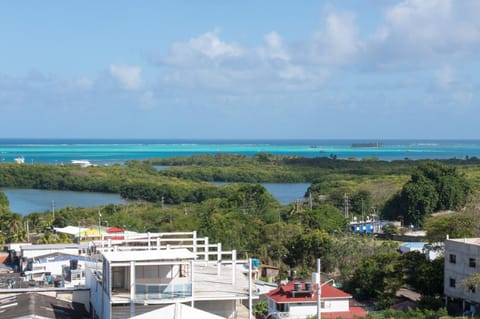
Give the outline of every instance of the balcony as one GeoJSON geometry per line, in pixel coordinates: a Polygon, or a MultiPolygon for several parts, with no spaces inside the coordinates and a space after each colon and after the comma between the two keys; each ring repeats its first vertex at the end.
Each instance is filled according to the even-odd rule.
{"type": "Polygon", "coordinates": [[[136,284],[135,287],[136,291],[135,298],[138,301],[151,301],[166,300],[171,301],[177,299],[182,299],[187,298],[192,296],[192,283],[185,283],[183,284],[136,284]]]}

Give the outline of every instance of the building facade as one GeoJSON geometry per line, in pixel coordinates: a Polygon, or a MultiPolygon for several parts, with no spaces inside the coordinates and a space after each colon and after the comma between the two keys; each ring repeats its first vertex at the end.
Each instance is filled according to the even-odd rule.
{"type": "Polygon", "coordinates": [[[445,242],[445,255],[444,292],[447,300],[460,300],[463,304],[463,309],[472,313],[476,313],[480,312],[480,286],[474,281],[475,275],[480,274],[480,238],[464,238],[462,239],[447,239],[445,242]]]}
{"type": "MultiPolygon", "coordinates": [[[[308,282],[292,281],[287,284],[273,290],[267,294],[268,302],[268,318],[276,319],[280,318],[303,319],[313,316],[317,314],[317,284],[308,282]]],[[[362,307],[351,307],[350,303],[352,299],[351,295],[325,283],[321,285],[320,302],[320,307],[322,318],[341,318],[345,319],[360,318],[366,317],[367,313],[362,307]]]]}

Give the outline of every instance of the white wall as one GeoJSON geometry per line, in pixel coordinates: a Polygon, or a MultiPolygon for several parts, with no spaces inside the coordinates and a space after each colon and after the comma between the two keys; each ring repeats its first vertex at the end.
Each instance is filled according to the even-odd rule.
{"type": "Polygon", "coordinates": [[[195,301],[194,308],[202,310],[215,314],[224,318],[229,318],[233,316],[236,309],[236,305],[235,300],[215,300],[213,301],[195,301]]]}
{"type": "MultiPolygon", "coordinates": [[[[293,302],[290,306],[290,312],[289,310],[291,316],[297,316],[304,317],[314,315],[317,313],[317,303],[300,303],[294,304],[293,302]]],[[[338,300],[328,300],[322,301],[322,306],[321,310],[323,313],[334,312],[338,312],[349,311],[349,299],[340,299],[338,300]]]]}
{"type": "Polygon", "coordinates": [[[462,282],[474,273],[480,273],[480,245],[478,244],[469,243],[468,240],[472,240],[474,239],[469,239],[464,242],[451,240],[445,240],[445,258],[444,291],[447,296],[458,298],[480,303],[480,289],[478,286],[475,292],[471,292],[462,282]],[[476,262],[476,267],[469,267],[469,258],[474,258],[476,262]],[[456,255],[456,262],[451,264],[450,260],[450,254],[456,255]],[[450,278],[455,279],[456,287],[450,287],[450,278]]]}
{"type": "Polygon", "coordinates": [[[102,305],[104,296],[101,283],[97,281],[93,269],[89,268],[87,268],[85,272],[85,276],[86,286],[91,289],[90,290],[90,302],[95,310],[96,313],[100,316],[102,312],[102,305]]]}
{"type": "MultiPolygon", "coordinates": [[[[289,303],[289,317],[292,318],[307,318],[305,317],[316,315],[317,311],[317,305],[316,301],[309,303],[289,303]]],[[[349,298],[344,299],[322,300],[323,306],[321,310],[323,313],[334,312],[340,312],[349,311],[349,298]]],[[[268,312],[273,313],[277,312],[275,303],[272,299],[268,299],[268,312]]]]}

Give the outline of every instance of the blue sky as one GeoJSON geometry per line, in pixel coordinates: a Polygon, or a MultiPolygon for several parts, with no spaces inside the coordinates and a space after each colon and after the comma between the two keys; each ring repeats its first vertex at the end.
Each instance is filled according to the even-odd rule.
{"type": "Polygon", "coordinates": [[[58,1],[0,1],[0,137],[103,138],[279,138],[352,138],[373,139],[404,138],[437,139],[480,138],[477,122],[480,117],[479,89],[480,79],[480,0],[437,0],[247,1],[58,1]]]}

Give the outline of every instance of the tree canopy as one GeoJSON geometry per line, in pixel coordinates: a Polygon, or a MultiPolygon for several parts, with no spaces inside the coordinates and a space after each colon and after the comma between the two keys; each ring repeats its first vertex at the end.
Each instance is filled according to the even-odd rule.
{"type": "Polygon", "coordinates": [[[424,219],[435,211],[446,210],[458,210],[466,205],[469,196],[472,192],[472,187],[463,174],[459,173],[456,167],[444,165],[438,162],[426,162],[420,164],[413,173],[410,180],[403,186],[399,193],[392,197],[385,206],[383,212],[383,216],[391,219],[402,219],[407,224],[419,226],[423,225],[424,219]]]}

